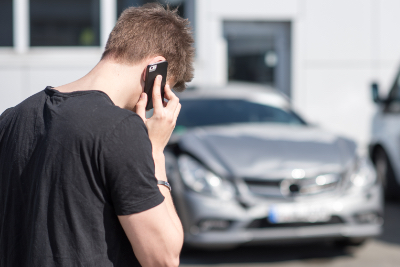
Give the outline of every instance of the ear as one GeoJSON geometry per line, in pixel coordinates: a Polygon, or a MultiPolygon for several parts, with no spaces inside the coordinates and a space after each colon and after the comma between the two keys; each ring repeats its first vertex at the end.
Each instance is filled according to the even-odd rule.
{"type": "Polygon", "coordinates": [[[146,75],[146,71],[147,65],[148,65],[159,62],[167,60],[162,56],[153,56],[155,57],[151,57],[147,60],[146,61],[146,65],[143,71],[142,76],[143,81],[145,81],[146,75]]]}
{"type": "Polygon", "coordinates": [[[148,64],[156,63],[159,62],[167,60],[162,56],[156,56],[151,58],[150,59],[150,60],[148,64]]]}
{"type": "Polygon", "coordinates": [[[146,66],[143,71],[142,76],[143,81],[145,81],[146,75],[146,71],[147,65],[148,65],[159,62],[167,60],[162,56],[156,56],[154,57],[150,57],[146,62],[146,66]]]}
{"type": "Polygon", "coordinates": [[[142,75],[142,80],[145,81],[146,75],[146,70],[147,66],[146,66],[143,71],[141,77],[142,75]]]}

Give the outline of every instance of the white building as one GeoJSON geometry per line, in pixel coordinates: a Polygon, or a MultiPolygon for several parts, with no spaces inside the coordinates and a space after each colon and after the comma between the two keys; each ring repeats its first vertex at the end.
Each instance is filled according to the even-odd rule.
{"type": "MultiPolygon", "coordinates": [[[[331,130],[355,138],[365,145],[368,141],[370,119],[375,107],[371,100],[369,86],[372,81],[378,81],[384,90],[389,88],[400,61],[400,35],[396,33],[400,20],[400,1],[395,0],[185,0],[183,7],[186,15],[194,24],[197,54],[194,84],[224,84],[231,79],[251,80],[273,85],[290,96],[296,109],[309,120],[331,130]]],[[[49,85],[55,86],[67,83],[84,75],[98,62],[108,34],[111,30],[118,13],[125,6],[145,1],[137,0],[67,0],[61,7],[59,1],[45,0],[1,0],[0,5],[0,112],[49,85]],[[70,27],[64,26],[72,21],[76,24],[70,27]]],[[[169,2],[175,5],[183,1],[175,0],[169,2]]]]}

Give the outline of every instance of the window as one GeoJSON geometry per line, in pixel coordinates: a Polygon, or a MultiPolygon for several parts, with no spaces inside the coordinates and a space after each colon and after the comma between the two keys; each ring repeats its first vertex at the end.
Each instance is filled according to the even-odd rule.
{"type": "Polygon", "coordinates": [[[181,127],[191,127],[211,125],[219,125],[237,123],[277,123],[290,124],[305,125],[306,123],[297,115],[293,111],[256,103],[244,100],[236,99],[181,99],[182,108],[176,124],[181,127]]]}
{"type": "Polygon", "coordinates": [[[179,15],[185,18],[187,18],[187,14],[185,14],[185,0],[169,0],[171,1],[163,0],[158,1],[150,0],[117,0],[117,6],[118,18],[124,9],[125,9],[132,6],[140,6],[147,3],[158,2],[164,5],[167,4],[172,8],[174,8],[178,7],[178,11],[179,15]]]}
{"type": "Polygon", "coordinates": [[[117,0],[117,17],[119,17],[123,10],[129,7],[134,6],[140,6],[147,3],[158,2],[164,5],[168,4],[171,9],[178,8],[178,14],[182,17],[189,20],[193,33],[193,37],[196,38],[194,33],[196,28],[195,25],[195,1],[201,1],[199,0],[157,0],[159,1],[151,0],[117,0]]]}
{"type": "Polygon", "coordinates": [[[290,22],[262,22],[240,21],[226,21],[224,24],[224,32],[228,45],[228,80],[234,80],[255,82],[272,86],[280,90],[288,96],[290,96],[291,84],[290,85],[291,69],[291,39],[290,34],[291,30],[291,26],[290,22]]]}
{"type": "Polygon", "coordinates": [[[13,15],[12,4],[13,0],[1,0],[0,3],[0,46],[13,46],[13,15]]]}
{"type": "Polygon", "coordinates": [[[385,107],[385,112],[392,113],[400,113],[400,72],[399,72],[389,93],[388,100],[388,101],[385,107]]]}
{"type": "Polygon", "coordinates": [[[400,74],[399,72],[390,91],[389,96],[389,100],[392,101],[396,101],[400,102],[400,74]]]}
{"type": "MultiPolygon", "coordinates": [[[[13,8],[14,0],[0,0],[0,46],[16,46],[25,51],[29,46],[100,46],[100,34],[106,34],[110,27],[114,8],[107,9],[100,15],[100,8],[101,0],[26,0],[29,4],[29,22],[24,15],[24,8],[18,10],[18,18],[19,25],[28,25],[29,29],[19,27],[17,30],[17,36],[21,41],[16,44],[13,42],[15,31],[13,28],[13,8]],[[100,24],[101,18],[104,25],[101,33],[100,24]]],[[[167,4],[172,8],[178,8],[178,13],[183,17],[188,18],[193,24],[195,0],[158,0],[163,5],[167,4]]],[[[126,8],[132,6],[137,6],[156,1],[152,0],[115,0],[107,3],[116,4],[118,15],[126,8]]]]}
{"type": "Polygon", "coordinates": [[[30,42],[31,46],[100,46],[100,41],[99,35],[100,27],[100,0],[30,0],[30,42]]]}

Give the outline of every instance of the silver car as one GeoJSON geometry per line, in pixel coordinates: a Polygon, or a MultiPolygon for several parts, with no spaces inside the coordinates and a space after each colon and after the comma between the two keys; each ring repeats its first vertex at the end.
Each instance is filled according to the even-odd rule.
{"type": "Polygon", "coordinates": [[[244,244],[287,242],[320,239],[340,240],[345,243],[359,244],[366,239],[381,234],[383,220],[382,188],[378,181],[373,167],[368,159],[357,155],[355,142],[309,125],[292,110],[287,98],[272,88],[247,84],[231,84],[223,88],[198,88],[179,94],[182,107],[174,133],[165,151],[168,177],[173,187],[172,194],[185,231],[185,243],[190,246],[208,248],[229,248],[244,244]]]}

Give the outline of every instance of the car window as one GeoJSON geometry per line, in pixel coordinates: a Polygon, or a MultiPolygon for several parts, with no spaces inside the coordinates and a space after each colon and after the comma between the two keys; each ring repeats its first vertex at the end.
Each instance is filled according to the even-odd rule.
{"type": "Polygon", "coordinates": [[[211,125],[229,124],[236,123],[265,123],[269,122],[291,124],[307,124],[296,114],[290,110],[285,110],[275,107],[238,99],[183,99],[179,102],[183,105],[177,121],[177,126],[191,127],[211,125]]]}
{"type": "Polygon", "coordinates": [[[391,89],[389,93],[388,102],[386,107],[385,108],[385,112],[394,113],[400,113],[400,73],[399,73],[395,80],[391,89]]]}
{"type": "Polygon", "coordinates": [[[399,73],[393,85],[389,94],[389,97],[391,101],[400,101],[400,73],[399,73]]]}
{"type": "Polygon", "coordinates": [[[400,72],[397,79],[397,86],[399,89],[400,85],[400,72]]]}

